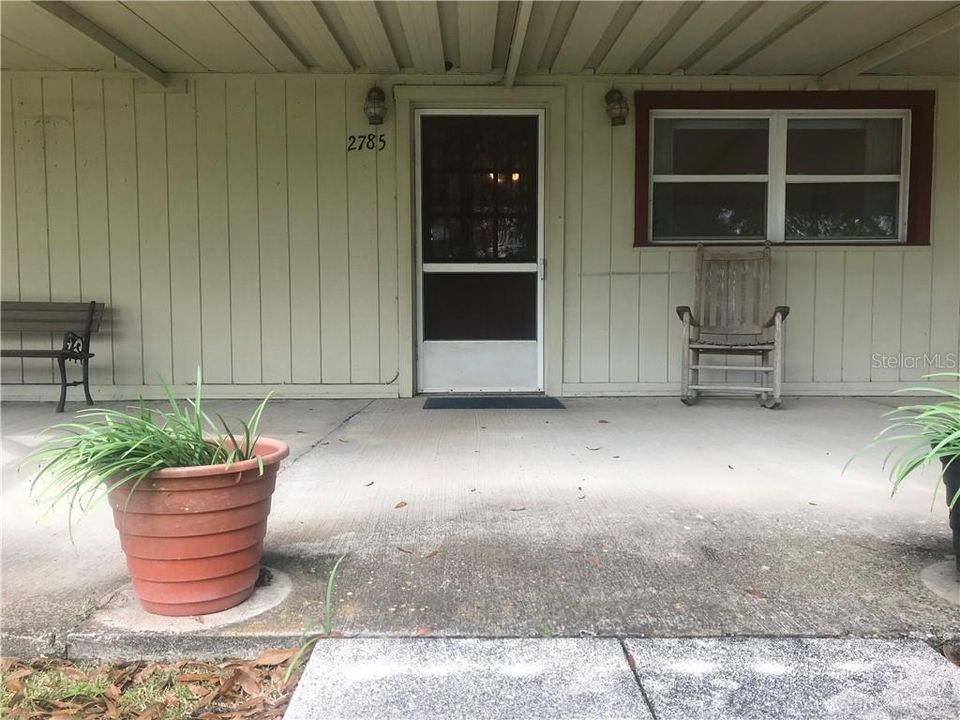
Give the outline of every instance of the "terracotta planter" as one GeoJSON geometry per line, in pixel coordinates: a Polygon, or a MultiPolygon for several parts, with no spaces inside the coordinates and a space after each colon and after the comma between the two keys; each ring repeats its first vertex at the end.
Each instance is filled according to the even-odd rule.
{"type": "Polygon", "coordinates": [[[259,572],[263,538],[280,461],[289,454],[289,447],[278,439],[260,438],[255,452],[263,458],[263,475],[259,471],[256,459],[225,465],[171,468],[153,473],[132,492],[126,486],[110,491],[109,500],[137,597],[148,612],[173,616],[197,615],[221,611],[241,603],[252,594],[259,572]]]}

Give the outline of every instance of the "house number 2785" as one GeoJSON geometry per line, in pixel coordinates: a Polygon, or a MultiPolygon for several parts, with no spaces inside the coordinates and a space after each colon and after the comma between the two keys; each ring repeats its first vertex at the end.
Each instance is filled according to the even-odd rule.
{"type": "Polygon", "coordinates": [[[383,150],[386,146],[385,134],[368,133],[359,135],[349,135],[347,138],[347,151],[376,150],[383,150]]]}

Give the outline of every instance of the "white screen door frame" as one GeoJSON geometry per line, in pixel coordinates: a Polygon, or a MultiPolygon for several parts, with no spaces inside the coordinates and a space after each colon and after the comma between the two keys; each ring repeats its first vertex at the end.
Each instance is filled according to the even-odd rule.
{"type": "Polygon", "coordinates": [[[414,110],[415,207],[416,307],[417,350],[416,361],[417,391],[423,393],[439,393],[458,392],[469,393],[544,392],[544,297],[545,272],[544,247],[544,186],[545,182],[544,133],[545,110],[535,108],[432,108],[414,110]],[[428,116],[522,116],[537,117],[537,260],[531,263],[423,263],[422,151],[421,118],[428,116]],[[527,272],[536,273],[536,326],[537,336],[535,341],[493,340],[424,340],[423,273],[442,272],[446,273],[510,273],[527,272]]]}

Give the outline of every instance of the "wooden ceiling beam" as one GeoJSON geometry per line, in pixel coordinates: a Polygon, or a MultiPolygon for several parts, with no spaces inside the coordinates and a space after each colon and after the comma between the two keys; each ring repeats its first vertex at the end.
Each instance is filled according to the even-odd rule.
{"type": "Polygon", "coordinates": [[[844,86],[855,77],[930,41],[937,37],[960,27],[960,6],[957,6],[897,36],[835,68],[819,77],[820,86],[825,89],[833,89],[844,86]]]}
{"type": "Polygon", "coordinates": [[[170,79],[167,73],[75,10],[64,2],[49,0],[35,2],[35,5],[90,39],[138,71],[151,83],[163,89],[170,88],[170,79]]]}
{"type": "Polygon", "coordinates": [[[513,87],[516,77],[534,4],[532,0],[521,0],[519,7],[510,45],[504,78],[504,85],[508,88],[513,87]]]}

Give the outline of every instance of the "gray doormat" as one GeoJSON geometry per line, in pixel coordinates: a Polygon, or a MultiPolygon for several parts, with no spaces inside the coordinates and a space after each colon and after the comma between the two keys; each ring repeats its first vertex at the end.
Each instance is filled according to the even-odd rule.
{"type": "Polygon", "coordinates": [[[429,397],[424,401],[423,409],[434,410],[462,410],[495,409],[565,409],[565,407],[557,398],[541,396],[439,396],[437,397],[429,397]]]}

